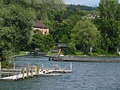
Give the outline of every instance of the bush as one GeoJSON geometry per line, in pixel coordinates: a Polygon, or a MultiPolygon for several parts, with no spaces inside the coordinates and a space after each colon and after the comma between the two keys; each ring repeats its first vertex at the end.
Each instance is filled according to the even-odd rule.
{"type": "Polygon", "coordinates": [[[63,50],[63,54],[66,55],[75,55],[75,51],[74,48],[70,47],[66,48],[61,49],[63,50]]]}
{"type": "Polygon", "coordinates": [[[84,52],[76,52],[76,55],[84,55],[84,52]]]}
{"type": "Polygon", "coordinates": [[[98,53],[90,52],[87,54],[90,56],[98,56],[98,53]]]}
{"type": "Polygon", "coordinates": [[[104,54],[104,55],[108,54],[108,52],[102,49],[98,48],[94,51],[97,53],[100,55],[100,54],[104,54]]]}

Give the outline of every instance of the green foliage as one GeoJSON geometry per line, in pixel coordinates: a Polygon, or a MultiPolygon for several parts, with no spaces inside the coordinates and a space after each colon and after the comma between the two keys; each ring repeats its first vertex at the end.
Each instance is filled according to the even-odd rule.
{"type": "MultiPolygon", "coordinates": [[[[6,60],[15,52],[17,52],[21,50],[25,49],[25,48],[31,41],[31,37],[33,24],[36,18],[37,19],[41,19],[41,21],[44,17],[45,21],[48,17],[47,15],[53,10],[61,10],[65,9],[65,5],[62,0],[27,0],[0,0],[0,42],[0,54],[3,55],[4,59],[6,60]]],[[[45,51],[49,49],[52,45],[51,43],[55,43],[53,42],[50,43],[50,41],[53,41],[51,36],[49,36],[45,37],[45,40],[43,39],[44,37],[38,37],[38,36],[33,38],[36,42],[32,43],[37,46],[32,46],[34,47],[38,47],[39,46],[41,50],[45,51]],[[35,38],[39,38],[41,40],[36,40],[35,38]],[[37,42],[41,42],[38,46],[37,43],[37,42]],[[40,44],[44,41],[44,44],[40,44]],[[48,45],[46,48],[45,45],[48,45]]]]}
{"type": "Polygon", "coordinates": [[[7,61],[3,61],[1,62],[2,68],[12,68],[13,66],[14,65],[10,63],[9,60],[5,60],[7,61]]]}
{"type": "Polygon", "coordinates": [[[98,53],[90,52],[87,54],[90,56],[98,56],[99,54],[98,53]]]}
{"type": "Polygon", "coordinates": [[[44,20],[42,21],[47,21],[48,20],[48,16],[49,18],[52,14],[51,10],[52,11],[56,11],[54,10],[60,11],[65,9],[66,7],[66,6],[62,0],[32,0],[32,2],[31,3],[36,13],[36,17],[38,17],[35,19],[44,20]]]}
{"type": "Polygon", "coordinates": [[[63,49],[63,53],[66,55],[76,55],[76,49],[74,44],[70,43],[69,42],[68,47],[64,48],[63,49]]]}
{"type": "Polygon", "coordinates": [[[14,2],[14,4],[11,2],[4,2],[4,3],[9,5],[7,6],[3,5],[3,8],[0,8],[0,20],[1,24],[0,29],[0,53],[2,53],[4,57],[5,60],[9,59],[8,57],[12,55],[13,52],[14,54],[14,51],[18,51],[24,47],[29,43],[31,35],[32,28],[33,22],[35,18],[34,12],[33,12],[28,8],[24,8],[19,5],[20,4],[15,4],[14,2]]]}
{"type": "Polygon", "coordinates": [[[94,50],[96,51],[95,52],[99,54],[100,55],[104,55],[108,54],[108,52],[102,49],[98,48],[94,50]]]}
{"type": "Polygon", "coordinates": [[[98,8],[98,10],[100,14],[98,18],[96,18],[95,22],[97,25],[99,30],[100,30],[102,38],[101,39],[101,44],[100,48],[105,50],[106,51],[110,53],[112,53],[116,52],[116,48],[120,46],[120,40],[119,42],[120,36],[120,32],[119,25],[120,25],[118,21],[118,20],[120,13],[118,13],[118,3],[115,2],[117,1],[111,0],[107,0],[103,1],[101,0],[101,2],[98,8]]]}
{"type": "Polygon", "coordinates": [[[34,33],[32,40],[30,44],[30,47],[28,48],[32,49],[29,51],[33,51],[36,49],[34,48],[39,48],[39,52],[40,51],[44,52],[43,51],[45,52],[50,50],[50,48],[52,48],[55,44],[53,38],[49,35],[35,34],[34,33]]]}
{"type": "Polygon", "coordinates": [[[74,27],[79,20],[81,20],[81,16],[79,15],[74,15],[72,16],[67,19],[62,21],[61,23],[57,21],[52,21],[48,23],[50,28],[50,33],[54,39],[56,43],[62,42],[63,43],[70,43],[71,41],[71,34],[73,30],[74,27]]]}
{"type": "Polygon", "coordinates": [[[84,55],[84,52],[77,51],[75,55],[84,55]]]}
{"type": "Polygon", "coordinates": [[[60,42],[59,41],[60,34],[59,36],[60,30],[60,23],[57,21],[51,21],[51,23],[49,23],[50,30],[50,34],[53,38],[56,43],[60,42]]]}
{"type": "Polygon", "coordinates": [[[74,32],[72,34],[73,39],[73,43],[75,43],[76,47],[78,50],[82,50],[83,52],[88,53],[90,49],[90,47],[96,47],[100,37],[99,34],[99,32],[93,23],[87,20],[81,20],[81,22],[80,20],[74,28],[74,32]]]}
{"type": "Polygon", "coordinates": [[[69,47],[67,48],[63,48],[62,51],[63,49],[63,54],[66,55],[75,55],[75,51],[73,47],[69,47]]]}

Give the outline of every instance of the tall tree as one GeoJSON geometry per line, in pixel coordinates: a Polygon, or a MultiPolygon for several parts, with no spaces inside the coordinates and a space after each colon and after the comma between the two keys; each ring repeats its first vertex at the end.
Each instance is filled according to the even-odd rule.
{"type": "Polygon", "coordinates": [[[26,46],[30,41],[31,34],[32,28],[33,23],[35,18],[35,15],[33,11],[30,11],[32,10],[28,8],[24,8],[19,5],[19,4],[7,2],[3,1],[3,6],[4,7],[0,8],[0,20],[1,24],[0,31],[0,53],[2,53],[6,60],[8,58],[5,58],[10,56],[6,56],[8,55],[12,55],[10,53],[8,54],[6,55],[6,53],[8,53],[10,51],[12,53],[14,51],[20,50],[21,48],[26,46]],[[6,6],[7,4],[7,8],[6,6]]]}
{"type": "Polygon", "coordinates": [[[101,0],[100,4],[99,5],[98,10],[100,14],[99,13],[99,17],[96,18],[96,22],[98,26],[99,31],[100,30],[102,37],[101,48],[108,52],[114,53],[115,51],[116,53],[116,48],[119,47],[119,43],[120,45],[119,41],[120,29],[118,28],[119,26],[118,18],[119,14],[117,11],[118,9],[118,0],[101,0]]]}
{"type": "MultiPolygon", "coordinates": [[[[50,12],[50,10],[59,10],[64,9],[65,4],[64,3],[62,0],[0,0],[0,42],[0,53],[5,57],[3,58],[7,59],[6,56],[9,57],[13,51],[16,51],[21,49],[25,47],[29,42],[31,38],[31,33],[33,24],[35,19],[39,19],[39,16],[41,20],[43,17],[44,19],[45,14],[50,12]]],[[[47,17],[47,16],[45,17],[46,19],[47,17]]]]}
{"type": "Polygon", "coordinates": [[[83,52],[88,53],[90,51],[90,47],[95,48],[96,48],[98,41],[100,37],[99,34],[100,36],[100,34],[96,27],[91,21],[85,20],[80,20],[74,28],[74,32],[72,34],[73,39],[72,42],[75,43],[76,47],[78,50],[82,50],[83,52]]]}
{"type": "Polygon", "coordinates": [[[52,37],[51,36],[51,35],[35,34],[34,33],[31,43],[30,42],[29,47],[30,51],[34,51],[37,47],[38,48],[40,52],[41,51],[44,52],[42,51],[46,52],[50,50],[50,48],[52,48],[55,44],[55,43],[52,37]]]}

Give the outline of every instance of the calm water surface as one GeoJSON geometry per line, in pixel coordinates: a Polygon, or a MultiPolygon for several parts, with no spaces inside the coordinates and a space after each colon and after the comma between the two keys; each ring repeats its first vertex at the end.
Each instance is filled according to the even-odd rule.
{"type": "MultiPolygon", "coordinates": [[[[27,79],[23,80],[13,81],[15,82],[5,81],[0,81],[0,90],[120,90],[120,63],[95,63],[73,62],[73,73],[62,74],[61,76],[47,77],[42,77],[40,76],[27,79]]],[[[48,61],[48,58],[46,57],[18,57],[15,62],[17,66],[26,66],[27,64],[31,65],[38,64],[40,67],[43,63],[45,68],[53,68],[55,64],[59,64],[59,66],[64,68],[69,69],[70,62],[54,62],[48,61]]],[[[115,56],[116,59],[120,60],[120,58],[118,57],[116,58],[115,56]]]]}

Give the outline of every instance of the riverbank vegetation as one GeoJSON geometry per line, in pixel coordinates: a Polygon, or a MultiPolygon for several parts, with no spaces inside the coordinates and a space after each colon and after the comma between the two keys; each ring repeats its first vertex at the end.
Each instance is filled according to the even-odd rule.
{"type": "Polygon", "coordinates": [[[61,47],[64,55],[81,55],[85,54],[90,55],[111,55],[115,54],[116,56],[116,52],[119,51],[120,45],[120,13],[119,8],[120,10],[120,4],[119,4],[113,0],[108,0],[101,2],[100,3],[98,7],[92,7],[77,5],[67,5],[61,0],[7,0],[0,0],[0,52],[1,60],[9,60],[11,56],[17,54],[21,51],[28,51],[33,52],[37,47],[40,52],[48,52],[52,49],[57,49],[60,47],[57,47],[56,43],[64,43],[68,46],[64,47],[61,47]],[[33,34],[33,27],[35,20],[39,20],[45,24],[49,29],[49,35],[42,35],[42,33],[33,34]]]}

